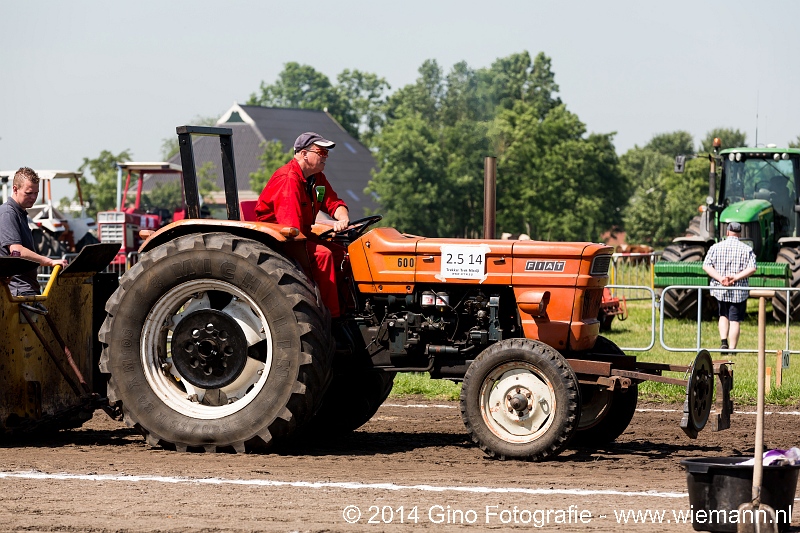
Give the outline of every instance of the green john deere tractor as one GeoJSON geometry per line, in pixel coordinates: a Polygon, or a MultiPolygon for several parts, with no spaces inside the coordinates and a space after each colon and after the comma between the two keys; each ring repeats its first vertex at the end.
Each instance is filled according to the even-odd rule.
{"type": "MultiPolygon", "coordinates": [[[[657,288],[672,285],[708,285],[708,277],[702,269],[702,262],[709,247],[725,236],[728,224],[735,221],[742,224],[741,240],[753,247],[758,263],[758,270],[751,280],[751,286],[776,287],[800,287],[800,237],[798,233],[800,206],[798,202],[797,180],[800,175],[800,150],[777,148],[773,145],[756,148],[732,148],[719,151],[720,139],[714,139],[714,152],[710,155],[709,194],[699,216],[692,220],[685,236],[676,238],[665,250],[655,269],[657,288]]],[[[697,316],[698,291],[691,290],[670,290],[663,294],[664,315],[673,318],[693,318],[697,316]]],[[[792,292],[787,302],[786,293],[778,291],[773,299],[773,314],[777,320],[785,320],[787,312],[793,320],[800,318],[800,293],[792,292]]],[[[685,156],[677,156],[674,171],[682,173],[685,156]]],[[[713,304],[713,299],[704,291],[703,298],[704,304],[713,304]]],[[[715,307],[703,305],[704,317],[715,307]]]]}

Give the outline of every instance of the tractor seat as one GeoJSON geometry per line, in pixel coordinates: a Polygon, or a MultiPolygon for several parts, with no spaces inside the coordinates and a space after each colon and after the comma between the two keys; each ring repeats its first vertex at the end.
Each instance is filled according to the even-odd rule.
{"type": "Polygon", "coordinates": [[[762,189],[764,188],[760,189],[754,193],[754,199],[759,199],[766,200],[770,201],[772,197],[773,193],[773,192],[768,189],[762,189]]]}
{"type": "Polygon", "coordinates": [[[257,221],[255,210],[257,202],[257,200],[247,200],[240,202],[240,216],[242,221],[257,221]]]}

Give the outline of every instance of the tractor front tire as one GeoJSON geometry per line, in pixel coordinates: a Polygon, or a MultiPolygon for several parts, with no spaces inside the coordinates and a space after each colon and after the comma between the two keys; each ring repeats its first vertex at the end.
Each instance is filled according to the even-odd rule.
{"type": "Polygon", "coordinates": [[[109,374],[108,393],[110,405],[120,407],[127,425],[143,432],[149,445],[199,451],[233,450],[240,452],[264,447],[275,439],[289,435],[313,415],[329,383],[333,345],[330,341],[330,316],[312,282],[291,262],[262,243],[224,233],[184,235],[143,254],[139,262],[122,277],[119,288],[106,304],[107,317],[98,337],[103,345],[100,370],[109,374]]]}
{"type": "MultiPolygon", "coordinates": [[[[791,320],[796,320],[800,319],[800,292],[790,292],[787,304],[787,293],[776,291],[775,295],[772,300],[774,319],[784,323],[786,319],[787,309],[791,320]]],[[[786,263],[789,265],[790,282],[790,287],[796,288],[800,287],[800,249],[793,247],[784,247],[779,250],[776,260],[777,263],[786,263]]]]}
{"type": "Polygon", "coordinates": [[[508,339],[495,344],[479,354],[469,367],[463,381],[460,402],[462,419],[473,441],[488,455],[502,460],[511,459],[539,461],[554,457],[563,450],[577,428],[580,417],[580,396],[577,378],[566,360],[551,346],[532,339],[508,339]]]}
{"type": "MultiPolygon", "coordinates": [[[[672,290],[662,294],[662,301],[665,316],[672,318],[682,318],[695,319],[697,315],[698,291],[694,289],[684,289],[682,290],[672,290]]],[[[703,245],[680,242],[671,244],[665,248],[662,254],[662,261],[679,262],[702,262],[706,251],[703,245]]],[[[703,320],[710,319],[713,315],[715,301],[706,290],[703,295],[703,307],[701,316],[703,320]]]]}

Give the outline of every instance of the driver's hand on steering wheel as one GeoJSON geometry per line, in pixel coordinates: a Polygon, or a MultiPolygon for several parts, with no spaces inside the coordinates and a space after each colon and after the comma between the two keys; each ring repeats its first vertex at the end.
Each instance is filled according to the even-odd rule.
{"type": "Polygon", "coordinates": [[[333,228],[334,232],[340,232],[348,228],[350,224],[349,216],[346,216],[342,219],[334,221],[333,228]]]}

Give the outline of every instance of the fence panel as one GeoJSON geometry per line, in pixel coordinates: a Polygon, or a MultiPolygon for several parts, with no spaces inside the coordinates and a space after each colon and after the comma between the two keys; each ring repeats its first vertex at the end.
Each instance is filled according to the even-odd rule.
{"type": "Polygon", "coordinates": [[[613,253],[612,258],[612,267],[610,271],[610,284],[619,288],[612,289],[612,294],[617,297],[625,296],[628,300],[645,300],[648,298],[636,295],[641,291],[632,291],[631,288],[640,289],[641,287],[654,288],[654,265],[660,254],[652,251],[652,253],[613,253]]]}
{"type": "MultiPolygon", "coordinates": [[[[661,297],[663,303],[663,294],[669,291],[680,290],[698,290],[696,326],[696,345],[691,348],[670,347],[666,344],[664,328],[665,320],[664,306],[660,304],[660,324],[659,333],[661,346],[667,351],[678,352],[695,352],[702,349],[702,316],[704,292],[717,291],[731,291],[735,290],[742,291],[764,290],[764,287],[739,287],[675,285],[663,289],[661,297]]],[[[785,345],[784,350],[794,354],[800,353],[800,350],[790,350],[790,335],[791,317],[787,313],[785,324],[785,345]]],[[[758,349],[747,349],[738,347],[734,349],[704,348],[710,351],[725,353],[758,353],[758,349]]],[[[769,290],[786,293],[786,300],[790,301],[791,293],[800,291],[800,288],[782,287],[780,288],[769,288],[769,290]]],[[[709,298],[711,294],[706,294],[704,298],[709,298]]]]}

